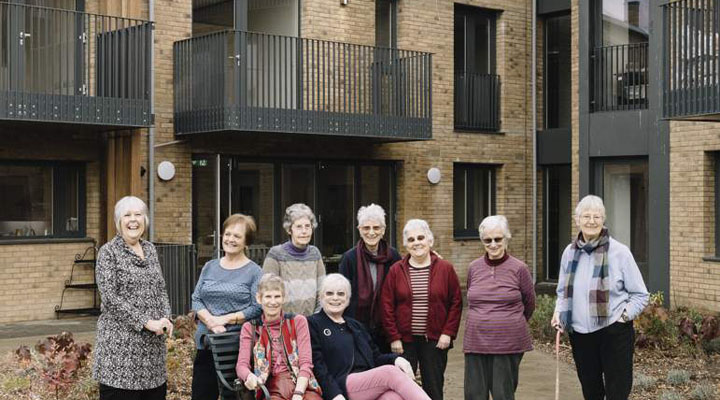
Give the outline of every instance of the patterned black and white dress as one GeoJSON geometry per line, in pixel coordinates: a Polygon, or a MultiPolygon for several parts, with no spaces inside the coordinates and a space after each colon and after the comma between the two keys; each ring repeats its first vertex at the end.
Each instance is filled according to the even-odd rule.
{"type": "Polygon", "coordinates": [[[170,306],[165,284],[155,248],[151,242],[140,240],[145,257],[143,261],[125,242],[121,236],[117,236],[100,248],[96,268],[96,278],[101,298],[101,314],[97,323],[97,337],[94,355],[93,376],[99,383],[119,389],[134,390],[143,390],[157,388],[167,381],[166,365],[166,349],[164,337],[155,334],[143,328],[147,321],[170,316],[170,306]]]}

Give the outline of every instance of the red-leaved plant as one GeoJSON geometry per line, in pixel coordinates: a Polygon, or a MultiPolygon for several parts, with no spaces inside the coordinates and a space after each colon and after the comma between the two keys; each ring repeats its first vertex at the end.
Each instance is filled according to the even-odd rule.
{"type": "MultiPolygon", "coordinates": [[[[48,337],[44,340],[38,342],[34,347],[37,352],[42,363],[42,369],[41,374],[45,382],[55,393],[57,398],[59,398],[60,393],[64,393],[77,379],[78,370],[83,366],[86,361],[91,350],[91,345],[87,343],[83,344],[79,344],[75,342],[70,332],[63,332],[55,336],[48,337]]],[[[16,352],[20,358],[29,357],[29,351],[20,347],[16,352]]]]}

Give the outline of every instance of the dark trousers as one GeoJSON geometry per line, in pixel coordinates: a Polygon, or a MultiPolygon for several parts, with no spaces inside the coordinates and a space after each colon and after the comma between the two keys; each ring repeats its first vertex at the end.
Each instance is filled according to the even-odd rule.
{"type": "Polygon", "coordinates": [[[443,400],[444,373],[447,365],[447,359],[448,349],[442,350],[436,347],[438,341],[427,340],[422,336],[413,336],[413,342],[403,342],[403,346],[404,352],[402,356],[409,361],[414,371],[416,371],[419,363],[423,389],[432,400],[443,400]]]}
{"type": "Polygon", "coordinates": [[[217,377],[211,350],[205,349],[198,349],[196,355],[193,366],[192,389],[192,400],[217,400],[219,395],[219,390],[217,377]]]}
{"type": "Polygon", "coordinates": [[[627,400],[632,388],[633,377],[632,372],[635,334],[632,322],[625,323],[617,322],[605,328],[588,334],[573,333],[569,335],[578,376],[585,400],[627,400]]]}
{"type": "Polygon", "coordinates": [[[510,354],[473,354],[469,353],[465,355],[465,366],[464,389],[465,400],[488,400],[491,393],[493,400],[515,400],[514,396],[518,383],[519,366],[524,353],[510,354]]]}
{"type": "Polygon", "coordinates": [[[156,388],[143,390],[129,390],[116,388],[102,384],[99,384],[99,400],[166,400],[167,386],[166,383],[156,388]]]}

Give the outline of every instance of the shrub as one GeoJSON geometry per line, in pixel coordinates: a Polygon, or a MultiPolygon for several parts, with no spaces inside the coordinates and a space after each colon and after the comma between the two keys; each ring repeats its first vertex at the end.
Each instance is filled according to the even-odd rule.
{"type": "Polygon", "coordinates": [[[667,383],[674,386],[681,385],[686,383],[690,380],[691,374],[689,371],[685,370],[672,369],[668,371],[667,378],[667,383]]]}
{"type": "Polygon", "coordinates": [[[536,298],[536,307],[532,317],[529,321],[529,326],[533,339],[546,342],[554,342],[555,340],[556,331],[550,324],[555,306],[555,296],[541,295],[536,298]]]}
{"type": "Polygon", "coordinates": [[[702,347],[705,352],[709,355],[714,354],[720,354],[720,338],[716,338],[708,342],[702,342],[702,347]]]}
{"type": "Polygon", "coordinates": [[[653,377],[641,373],[637,373],[633,379],[633,389],[637,391],[644,391],[649,389],[655,386],[657,382],[657,379],[653,377]]]}
{"type": "Polygon", "coordinates": [[[663,304],[664,300],[662,292],[651,293],[649,304],[641,314],[637,318],[635,322],[635,326],[638,331],[638,337],[635,344],[640,347],[652,346],[662,348],[671,348],[676,346],[678,342],[678,328],[673,320],[670,319],[668,311],[664,308],[663,304]]]}
{"type": "Polygon", "coordinates": [[[691,395],[691,399],[696,400],[710,400],[715,399],[716,389],[714,385],[709,383],[700,383],[692,390],[691,395]]]}
{"type": "Polygon", "coordinates": [[[673,391],[663,391],[660,396],[659,400],[683,400],[682,396],[677,393],[673,391]]]}

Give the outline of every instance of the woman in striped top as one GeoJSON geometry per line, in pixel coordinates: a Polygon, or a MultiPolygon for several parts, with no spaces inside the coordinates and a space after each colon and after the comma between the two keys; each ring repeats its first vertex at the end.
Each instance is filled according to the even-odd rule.
{"type": "Polygon", "coordinates": [[[452,341],[456,337],[460,322],[462,303],[458,277],[452,264],[439,258],[431,249],[434,238],[429,226],[424,220],[412,219],[407,222],[403,230],[403,242],[409,254],[392,266],[386,278],[381,297],[382,321],[392,351],[408,359],[415,370],[419,364],[422,378],[423,388],[432,400],[443,400],[444,373],[447,363],[447,353],[452,341]]]}
{"type": "Polygon", "coordinates": [[[491,392],[493,400],[512,400],[518,383],[519,365],[525,351],[532,351],[532,342],[527,323],[535,308],[535,296],[533,282],[527,267],[523,262],[509,255],[506,249],[507,243],[511,236],[506,217],[499,215],[486,217],[479,226],[479,232],[486,254],[470,263],[467,283],[468,309],[463,346],[465,357],[465,371],[464,388],[466,400],[488,399],[491,392]]]}

